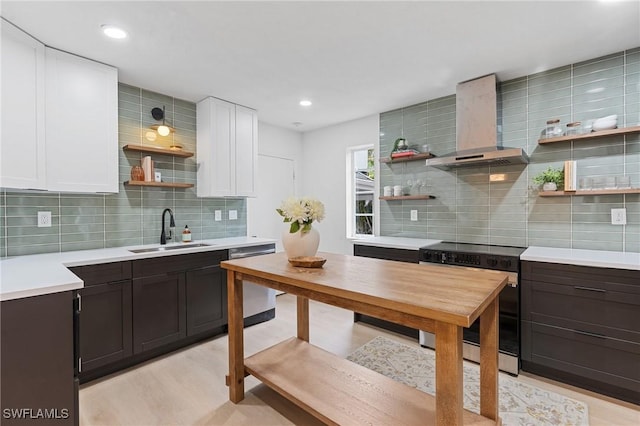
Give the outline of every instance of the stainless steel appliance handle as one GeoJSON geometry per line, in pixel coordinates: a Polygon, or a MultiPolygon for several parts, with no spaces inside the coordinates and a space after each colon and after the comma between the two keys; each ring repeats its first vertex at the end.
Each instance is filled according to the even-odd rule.
{"type": "Polygon", "coordinates": [[[275,253],[275,249],[265,249],[265,250],[246,252],[234,253],[230,253],[229,258],[232,259],[237,259],[249,257],[275,253]]]}
{"type": "Polygon", "coordinates": [[[467,266],[451,265],[438,263],[426,262],[420,262],[420,264],[441,266],[453,268],[481,271],[487,271],[500,272],[508,275],[507,285],[513,288],[518,288],[518,273],[512,272],[502,271],[490,269],[480,268],[471,267],[467,266]]]}

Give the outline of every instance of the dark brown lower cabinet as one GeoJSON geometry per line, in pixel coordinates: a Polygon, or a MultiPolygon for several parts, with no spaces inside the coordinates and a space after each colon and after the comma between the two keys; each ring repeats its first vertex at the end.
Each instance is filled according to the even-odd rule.
{"type": "Polygon", "coordinates": [[[83,383],[131,366],[196,342],[225,332],[227,323],[226,282],[226,271],[220,267],[220,262],[228,257],[227,249],[218,251],[150,258],[130,261],[91,265],[71,268],[84,282],[85,286],[80,292],[82,308],[79,319],[79,351],[81,370],[79,377],[83,383]]]}
{"type": "Polygon", "coordinates": [[[79,377],[82,381],[96,369],[127,358],[133,354],[132,345],[132,305],[131,282],[131,262],[126,261],[91,265],[70,268],[70,270],[84,281],[84,288],[78,291],[80,297],[79,332],[79,347],[80,367],[79,377]]]}
{"type": "Polygon", "coordinates": [[[79,291],[81,298],[81,306],[79,330],[80,356],[81,363],[80,376],[94,369],[126,358],[132,355],[132,312],[131,279],[89,286],[79,291]]]}
{"type": "Polygon", "coordinates": [[[186,276],[187,335],[192,336],[215,329],[227,325],[227,300],[226,271],[218,265],[187,271],[186,276]]]}
{"type": "Polygon", "coordinates": [[[590,267],[525,261],[522,266],[523,276],[521,289],[522,329],[521,353],[523,370],[598,392],[634,403],[640,404],[640,280],[640,271],[590,267]]]}
{"type": "Polygon", "coordinates": [[[1,425],[43,424],[52,425],[77,425],[79,420],[78,411],[78,382],[74,376],[74,338],[73,334],[74,298],[73,292],[63,292],[6,301],[2,302],[0,307],[1,333],[0,405],[1,425]]]}
{"type": "Polygon", "coordinates": [[[178,341],[186,337],[185,281],[184,274],[176,272],[133,279],[133,350],[135,354],[154,349],[178,341]]]}

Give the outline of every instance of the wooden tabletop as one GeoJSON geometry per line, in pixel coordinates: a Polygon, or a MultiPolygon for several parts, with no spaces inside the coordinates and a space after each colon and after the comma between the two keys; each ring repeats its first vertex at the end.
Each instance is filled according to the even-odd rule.
{"type": "Polygon", "coordinates": [[[465,327],[470,326],[506,285],[508,277],[504,272],[477,269],[455,268],[433,264],[415,264],[329,253],[318,253],[317,256],[328,259],[322,268],[303,268],[290,265],[284,252],[267,255],[224,261],[220,264],[224,268],[249,275],[277,281],[331,295],[350,298],[357,301],[465,327]]]}

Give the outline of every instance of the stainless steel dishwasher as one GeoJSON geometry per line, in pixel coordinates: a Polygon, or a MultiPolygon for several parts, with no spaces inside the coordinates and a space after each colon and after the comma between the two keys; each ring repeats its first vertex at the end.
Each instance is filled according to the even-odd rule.
{"type": "MultiPolygon", "coordinates": [[[[243,303],[244,325],[249,326],[275,318],[275,300],[276,294],[274,289],[269,288],[252,283],[248,281],[243,281],[243,303]]],[[[229,258],[230,260],[275,253],[275,243],[235,248],[229,249],[229,258]]]]}

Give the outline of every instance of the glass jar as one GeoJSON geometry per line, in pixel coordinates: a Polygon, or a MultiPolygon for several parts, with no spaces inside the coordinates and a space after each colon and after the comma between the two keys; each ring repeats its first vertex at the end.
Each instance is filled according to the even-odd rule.
{"type": "Polygon", "coordinates": [[[558,119],[551,119],[546,122],[547,125],[544,132],[546,138],[551,138],[561,136],[563,132],[561,127],[560,126],[560,120],[558,119]]]}
{"type": "Polygon", "coordinates": [[[579,122],[574,122],[566,124],[566,128],[565,135],[568,136],[575,136],[579,134],[580,134],[581,128],[581,122],[577,121],[579,122]]]}

